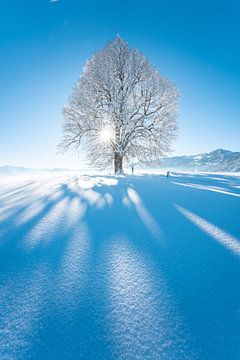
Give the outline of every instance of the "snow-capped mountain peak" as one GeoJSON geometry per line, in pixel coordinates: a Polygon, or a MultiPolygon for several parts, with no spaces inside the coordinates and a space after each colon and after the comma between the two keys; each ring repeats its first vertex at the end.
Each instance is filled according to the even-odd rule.
{"type": "Polygon", "coordinates": [[[195,155],[170,157],[161,159],[160,163],[161,167],[168,168],[172,168],[185,170],[206,171],[217,171],[236,172],[240,172],[240,152],[234,152],[220,148],[215,150],[208,153],[203,153],[195,155]]]}

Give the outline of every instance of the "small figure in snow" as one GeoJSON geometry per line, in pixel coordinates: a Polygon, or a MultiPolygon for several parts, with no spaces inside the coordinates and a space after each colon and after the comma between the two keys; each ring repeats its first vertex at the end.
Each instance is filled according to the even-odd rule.
{"type": "Polygon", "coordinates": [[[168,178],[170,174],[168,170],[167,173],[167,178],[168,178]]]}
{"type": "Polygon", "coordinates": [[[132,172],[132,176],[134,173],[134,165],[133,163],[131,168],[132,172]]]}

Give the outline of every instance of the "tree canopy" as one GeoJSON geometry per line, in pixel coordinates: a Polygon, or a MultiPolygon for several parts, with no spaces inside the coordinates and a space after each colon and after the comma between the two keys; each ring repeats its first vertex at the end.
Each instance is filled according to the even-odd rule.
{"type": "Polygon", "coordinates": [[[173,82],[166,78],[161,76],[155,67],[149,63],[145,56],[136,49],[129,48],[128,44],[118,36],[102,50],[94,54],[91,59],[87,61],[82,74],[73,90],[68,103],[64,108],[63,140],[60,145],[60,149],[64,152],[71,148],[84,152],[91,163],[100,168],[114,166],[115,173],[122,172],[123,168],[123,162],[127,162],[134,158],[141,162],[157,160],[169,152],[172,141],[176,135],[177,125],[176,120],[177,116],[178,92],[173,82]]]}

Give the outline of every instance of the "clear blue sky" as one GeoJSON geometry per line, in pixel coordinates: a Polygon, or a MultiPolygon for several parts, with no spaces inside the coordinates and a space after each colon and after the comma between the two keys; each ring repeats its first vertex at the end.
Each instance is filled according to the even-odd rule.
{"type": "Polygon", "coordinates": [[[53,2],[46,0],[0,0],[0,165],[8,164],[38,167],[78,167],[82,160],[75,157],[56,155],[56,147],[61,137],[62,107],[66,103],[73,85],[80,75],[84,64],[91,54],[101,48],[117,34],[129,42],[129,46],[139,48],[157,67],[161,74],[175,80],[181,94],[179,124],[180,130],[178,139],[173,145],[176,154],[191,154],[210,151],[220,147],[240,152],[240,4],[238,0],[166,1],[157,0],[139,1],[100,1],[60,0],[53,2]]]}

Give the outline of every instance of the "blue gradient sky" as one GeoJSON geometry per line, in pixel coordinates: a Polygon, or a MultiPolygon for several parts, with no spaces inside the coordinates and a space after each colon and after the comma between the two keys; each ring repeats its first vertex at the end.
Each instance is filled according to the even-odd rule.
{"type": "Polygon", "coordinates": [[[38,167],[74,167],[83,166],[82,160],[70,155],[56,155],[56,147],[61,137],[62,109],[75,82],[81,73],[83,65],[93,52],[101,48],[118,33],[129,42],[129,46],[139,48],[157,67],[161,74],[175,80],[181,94],[179,124],[180,130],[178,139],[173,145],[176,154],[188,154],[210,151],[220,147],[240,151],[240,11],[239,1],[205,1],[184,0],[180,1],[95,1],[60,0],[52,3],[47,0],[0,0],[0,165],[8,164],[38,167]]]}

